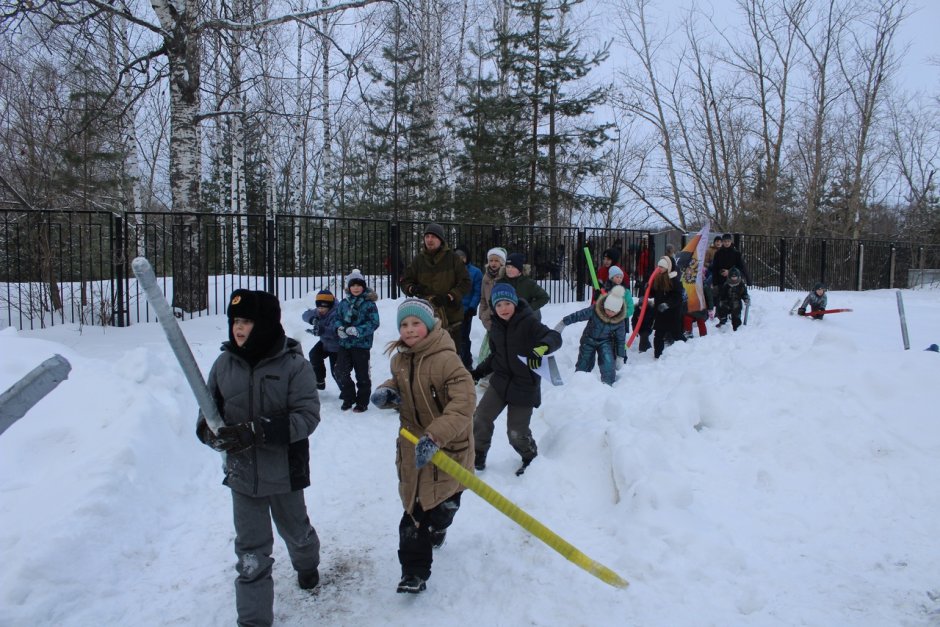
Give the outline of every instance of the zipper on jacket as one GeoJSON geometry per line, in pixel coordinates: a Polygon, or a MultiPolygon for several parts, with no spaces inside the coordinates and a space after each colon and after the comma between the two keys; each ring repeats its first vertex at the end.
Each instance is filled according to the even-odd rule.
{"type": "Polygon", "coordinates": [[[438,410],[442,415],[444,412],[444,408],[434,385],[431,385],[430,388],[431,394],[436,406],[438,410]]]}

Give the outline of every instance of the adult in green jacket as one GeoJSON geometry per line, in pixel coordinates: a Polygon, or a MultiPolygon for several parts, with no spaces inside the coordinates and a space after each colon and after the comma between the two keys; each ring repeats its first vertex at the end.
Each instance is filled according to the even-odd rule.
{"type": "Polygon", "coordinates": [[[421,251],[406,269],[401,280],[401,288],[405,295],[426,299],[435,307],[437,317],[441,319],[446,330],[453,340],[459,355],[461,344],[461,329],[464,316],[462,302],[463,297],[471,291],[472,286],[469,274],[463,261],[446,243],[443,227],[435,222],[426,227],[423,238],[424,245],[421,251]]]}
{"type": "Polygon", "coordinates": [[[526,301],[534,314],[537,320],[541,320],[540,308],[550,301],[550,296],[536,281],[529,277],[524,275],[524,267],[525,257],[520,252],[508,255],[505,270],[505,276],[496,282],[512,285],[518,297],[526,301]]]}

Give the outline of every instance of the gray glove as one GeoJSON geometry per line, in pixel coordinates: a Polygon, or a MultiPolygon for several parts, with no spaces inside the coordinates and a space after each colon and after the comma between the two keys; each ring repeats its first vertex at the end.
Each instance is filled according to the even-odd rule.
{"type": "Polygon", "coordinates": [[[352,337],[358,337],[359,333],[358,329],[354,326],[350,326],[345,329],[345,331],[347,336],[352,337]]]}
{"type": "Polygon", "coordinates": [[[562,319],[553,329],[557,332],[562,333],[566,326],[567,326],[564,322],[562,319]]]}
{"type": "Polygon", "coordinates": [[[342,339],[346,339],[347,338],[347,334],[344,328],[340,327],[337,328],[337,333],[338,337],[342,339]]]}
{"type": "Polygon", "coordinates": [[[660,304],[656,306],[657,311],[662,312],[666,311],[669,307],[668,303],[660,303],[660,304]]]}
{"type": "Polygon", "coordinates": [[[371,395],[370,400],[376,407],[381,409],[388,408],[396,408],[400,406],[401,402],[401,397],[397,390],[384,386],[380,386],[371,395]]]}
{"type": "Polygon", "coordinates": [[[439,449],[439,448],[427,435],[423,435],[419,440],[415,448],[415,453],[416,465],[419,469],[425,466],[439,449]]]}

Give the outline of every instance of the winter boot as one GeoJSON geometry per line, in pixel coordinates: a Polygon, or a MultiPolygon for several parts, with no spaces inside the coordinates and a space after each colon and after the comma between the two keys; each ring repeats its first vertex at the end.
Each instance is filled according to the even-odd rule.
{"type": "Polygon", "coordinates": [[[534,458],[528,459],[522,459],[522,465],[516,470],[515,475],[520,476],[524,474],[526,469],[530,465],[534,458]]]}
{"type": "Polygon", "coordinates": [[[319,578],[318,569],[315,569],[307,571],[298,571],[297,578],[299,587],[304,590],[309,590],[315,588],[319,582],[319,578]]]}
{"type": "Polygon", "coordinates": [[[486,465],[486,457],[487,453],[485,452],[475,451],[475,457],[474,466],[475,470],[480,471],[484,470],[486,465]]]}
{"type": "Polygon", "coordinates": [[[325,390],[326,385],[325,381],[317,381],[317,389],[320,390],[325,390]]]}
{"type": "Polygon", "coordinates": [[[405,593],[416,594],[426,590],[426,581],[416,575],[404,575],[396,588],[398,593],[405,593]]]}

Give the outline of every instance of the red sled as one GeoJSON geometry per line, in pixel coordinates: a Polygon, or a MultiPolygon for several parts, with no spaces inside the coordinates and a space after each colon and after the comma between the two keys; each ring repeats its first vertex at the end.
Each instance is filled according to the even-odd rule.
{"type": "Polygon", "coordinates": [[[812,311],[802,314],[807,317],[826,315],[830,314],[847,312],[851,312],[854,310],[850,308],[839,308],[835,309],[812,311]]]}

